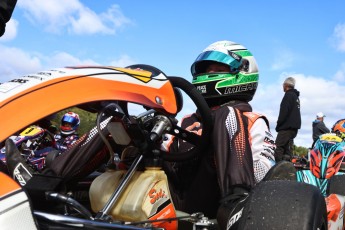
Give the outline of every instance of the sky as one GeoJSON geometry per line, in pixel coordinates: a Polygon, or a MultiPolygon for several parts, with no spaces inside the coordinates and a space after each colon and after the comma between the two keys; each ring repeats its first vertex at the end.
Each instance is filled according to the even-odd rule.
{"type": "MultiPolygon", "coordinates": [[[[342,99],[345,92],[345,1],[341,0],[324,1],[318,0],[259,0],[236,1],[226,0],[202,1],[198,0],[176,0],[172,1],[150,0],[145,1],[123,0],[19,0],[11,19],[7,24],[5,35],[0,38],[0,82],[4,82],[23,75],[53,68],[76,65],[99,65],[123,67],[133,64],[147,64],[155,66],[170,76],[179,76],[191,81],[190,66],[201,51],[214,41],[229,40],[242,44],[252,52],[259,66],[259,85],[251,104],[254,111],[264,114],[268,118],[272,134],[276,136],[275,128],[281,100],[284,95],[282,83],[286,77],[291,76],[296,79],[296,88],[300,93],[302,125],[295,140],[297,146],[310,147],[312,143],[312,122],[320,111],[326,115],[324,122],[329,129],[336,121],[345,117],[345,103],[342,99]]],[[[183,113],[190,113],[194,109],[186,99],[183,113]]]]}

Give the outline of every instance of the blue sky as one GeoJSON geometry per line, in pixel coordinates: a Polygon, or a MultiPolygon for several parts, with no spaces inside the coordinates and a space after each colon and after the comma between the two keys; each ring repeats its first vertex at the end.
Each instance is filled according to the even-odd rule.
{"type": "MultiPolygon", "coordinates": [[[[22,75],[52,68],[73,65],[85,65],[89,64],[123,66],[140,63],[152,65],[162,70],[168,75],[184,77],[191,81],[190,66],[198,54],[211,43],[220,40],[230,40],[243,44],[253,53],[259,65],[260,77],[259,87],[252,103],[255,111],[265,114],[269,118],[272,134],[276,136],[275,128],[278,115],[280,102],[283,96],[282,83],[287,76],[294,76],[297,81],[296,87],[301,93],[302,127],[295,140],[295,144],[306,147],[311,145],[312,122],[317,112],[326,113],[325,123],[330,129],[337,120],[345,117],[345,104],[342,99],[345,91],[345,1],[339,0],[328,1],[266,0],[259,1],[255,0],[240,1],[222,0],[207,1],[191,0],[160,1],[156,0],[146,1],[122,0],[118,1],[106,0],[19,0],[4,36],[0,38],[0,83],[22,75]]],[[[184,110],[185,114],[193,110],[187,101],[184,110]]]]}

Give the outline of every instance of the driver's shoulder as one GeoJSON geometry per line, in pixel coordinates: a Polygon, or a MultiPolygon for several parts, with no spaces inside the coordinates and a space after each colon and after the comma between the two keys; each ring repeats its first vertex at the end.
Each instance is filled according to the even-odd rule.
{"type": "Polygon", "coordinates": [[[254,122],[259,118],[264,118],[265,116],[263,114],[255,112],[243,112],[244,117],[245,116],[250,120],[254,122]]]}
{"type": "Polygon", "coordinates": [[[252,126],[258,119],[262,119],[266,122],[267,126],[269,124],[268,120],[265,115],[261,114],[262,113],[252,112],[244,112],[243,115],[248,118],[249,124],[249,126],[252,126]]]}

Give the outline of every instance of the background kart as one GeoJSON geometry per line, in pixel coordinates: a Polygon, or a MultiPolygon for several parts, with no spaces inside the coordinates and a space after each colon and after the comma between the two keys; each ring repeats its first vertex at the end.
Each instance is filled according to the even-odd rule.
{"type": "MultiPolygon", "coordinates": [[[[32,156],[32,151],[44,149],[50,147],[55,149],[55,140],[53,135],[47,130],[35,125],[31,125],[17,135],[8,137],[13,140],[13,141],[20,151],[30,166],[39,171],[41,171],[45,166],[46,157],[43,155],[40,157],[36,157],[32,156]]],[[[0,150],[0,161],[1,159],[0,167],[0,171],[7,173],[6,160],[6,150],[4,146],[0,150]]]]}
{"type": "Polygon", "coordinates": [[[319,188],[326,200],[328,217],[328,229],[332,230],[335,229],[344,229],[344,218],[345,196],[345,177],[344,172],[340,172],[345,155],[345,142],[333,133],[328,133],[320,136],[318,140],[314,143],[314,148],[309,151],[309,164],[304,163],[302,167],[297,164],[298,171],[297,172],[297,181],[307,183],[313,185],[319,188]]]}
{"type": "MultiPolygon", "coordinates": [[[[212,118],[210,110],[202,97],[190,83],[181,77],[166,76],[163,72],[151,66],[143,65],[136,65],[129,68],[101,67],[70,67],[51,70],[25,76],[0,85],[0,109],[1,125],[0,142],[6,141],[6,152],[9,159],[20,152],[8,137],[31,124],[60,110],[75,106],[97,114],[96,128],[91,130],[74,147],[55,159],[49,170],[55,174],[35,174],[23,187],[28,194],[27,198],[20,188],[4,175],[0,174],[2,196],[1,203],[12,204],[7,201],[20,194],[24,205],[12,205],[0,211],[0,225],[10,229],[34,229],[38,227],[42,229],[151,229],[158,228],[171,229],[189,227],[208,229],[215,228],[216,224],[200,213],[188,214],[177,212],[171,200],[167,179],[160,167],[160,161],[172,162],[188,160],[197,156],[207,144],[212,127],[212,118]],[[184,105],[180,90],[190,97],[200,112],[203,125],[203,131],[201,137],[180,128],[176,123],[176,116],[184,105]],[[173,135],[188,141],[195,147],[185,152],[170,154],[161,148],[161,143],[166,134],[173,135]],[[145,111],[140,113],[129,110],[129,103],[142,105],[145,111]],[[12,216],[24,216],[27,222],[17,222],[9,221],[12,216]],[[103,172],[99,170],[105,163],[118,169],[103,172]],[[27,111],[25,105],[35,104],[35,111],[27,111]],[[115,152],[119,153],[122,162],[115,161],[115,152]],[[151,167],[146,170],[140,167],[148,162],[151,167]],[[31,211],[27,203],[29,198],[33,206],[31,211]],[[12,114],[26,114],[20,119],[12,114]],[[181,224],[183,219],[192,225],[181,224]]],[[[240,229],[327,229],[327,224],[325,200],[319,190],[314,186],[293,181],[272,180],[268,177],[253,189],[244,208],[229,221],[240,220],[240,229]]],[[[278,163],[269,174],[280,168],[278,163]]]]}

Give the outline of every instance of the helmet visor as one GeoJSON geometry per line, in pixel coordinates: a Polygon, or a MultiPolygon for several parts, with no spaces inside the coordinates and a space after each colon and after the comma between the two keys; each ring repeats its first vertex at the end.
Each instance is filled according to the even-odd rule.
{"type": "Polygon", "coordinates": [[[230,66],[230,73],[233,73],[238,72],[240,66],[242,62],[242,60],[241,56],[229,51],[229,55],[226,54],[222,52],[216,51],[206,51],[202,53],[196,58],[191,70],[193,76],[196,74],[201,74],[197,72],[195,67],[197,62],[206,61],[213,61],[225,64],[230,66]]]}
{"type": "Polygon", "coordinates": [[[68,115],[64,115],[61,121],[62,124],[66,124],[67,123],[72,124],[70,125],[74,128],[76,128],[76,126],[78,126],[80,121],[78,116],[76,115],[66,114],[68,115]]]}
{"type": "Polygon", "coordinates": [[[70,116],[67,116],[63,117],[63,118],[62,122],[71,123],[71,124],[76,123],[76,118],[70,116]]]}

